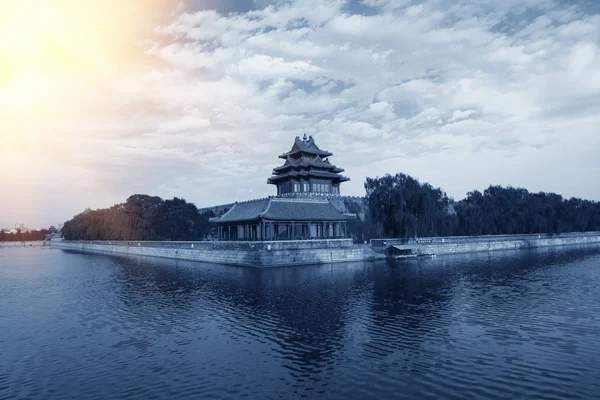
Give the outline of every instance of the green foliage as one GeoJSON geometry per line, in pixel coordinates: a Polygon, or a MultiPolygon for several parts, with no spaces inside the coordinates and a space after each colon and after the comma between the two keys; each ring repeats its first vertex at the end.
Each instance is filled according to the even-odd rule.
{"type": "Polygon", "coordinates": [[[509,187],[491,186],[482,193],[478,191],[469,192],[464,200],[456,202],[446,196],[442,190],[403,174],[389,175],[379,178],[367,178],[365,185],[370,214],[374,222],[381,224],[384,236],[401,238],[436,236],[547,233],[553,234],[568,232],[600,231],[600,203],[573,198],[567,201],[555,193],[530,193],[526,189],[509,187]]]}
{"type": "Polygon", "coordinates": [[[364,198],[359,200],[360,201],[345,199],[344,204],[349,213],[356,214],[356,218],[347,219],[347,230],[349,234],[355,241],[360,242],[367,241],[372,238],[381,236],[381,228],[373,222],[364,198]]]}
{"type": "Polygon", "coordinates": [[[201,240],[205,238],[209,230],[209,214],[199,214],[197,206],[182,199],[163,200],[159,197],[138,194],[129,197],[125,203],[115,205],[107,209],[93,210],[87,210],[65,223],[62,229],[63,237],[68,240],[138,240],[142,241],[163,240],[201,240]]]}
{"type": "Polygon", "coordinates": [[[417,180],[407,175],[399,173],[394,176],[388,174],[381,178],[367,178],[365,185],[367,200],[371,216],[374,222],[381,224],[384,236],[405,238],[419,236],[451,235],[456,224],[456,220],[451,211],[452,200],[440,188],[434,188],[426,183],[422,184],[417,180]]]}
{"type": "Polygon", "coordinates": [[[543,233],[554,234],[566,232],[577,232],[596,231],[600,230],[600,203],[573,198],[569,200],[565,200],[559,195],[552,193],[530,193],[526,189],[509,187],[491,186],[482,193],[476,191],[468,193],[467,197],[456,205],[458,220],[458,235],[515,234],[543,233]]]}
{"type": "Polygon", "coordinates": [[[16,233],[6,233],[0,229],[0,242],[6,242],[29,241],[38,241],[45,240],[46,234],[50,233],[50,230],[46,229],[27,231],[23,231],[18,228],[16,233]]]}

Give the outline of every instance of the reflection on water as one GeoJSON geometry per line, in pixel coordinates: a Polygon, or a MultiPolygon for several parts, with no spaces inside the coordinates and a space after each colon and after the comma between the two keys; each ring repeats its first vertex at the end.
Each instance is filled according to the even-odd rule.
{"type": "Polygon", "coordinates": [[[354,398],[548,398],[596,398],[600,390],[600,249],[580,248],[449,256],[434,259],[265,269],[240,268],[169,260],[80,254],[52,249],[0,249],[0,399],[9,398],[281,398],[297,397],[354,398]]]}

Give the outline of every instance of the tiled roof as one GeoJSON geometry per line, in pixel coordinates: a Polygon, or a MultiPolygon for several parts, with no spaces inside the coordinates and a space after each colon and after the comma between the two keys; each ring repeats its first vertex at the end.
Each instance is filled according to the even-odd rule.
{"type": "Polygon", "coordinates": [[[324,171],[310,170],[306,171],[300,170],[302,171],[290,171],[279,175],[275,175],[268,179],[268,184],[280,180],[290,178],[307,178],[312,176],[319,178],[327,178],[336,181],[344,182],[350,180],[347,177],[333,173],[324,171]]]}
{"type": "Polygon", "coordinates": [[[326,199],[304,198],[268,198],[240,203],[236,203],[229,211],[219,218],[212,219],[216,223],[226,223],[250,221],[254,221],[260,219],[279,221],[339,221],[347,219],[326,199]]]}
{"type": "Polygon", "coordinates": [[[296,160],[290,156],[282,166],[275,168],[273,172],[276,173],[291,167],[317,167],[326,169],[331,170],[335,172],[343,172],[344,170],[333,165],[326,159],[324,160],[317,156],[302,156],[296,160]]]}
{"type": "Polygon", "coordinates": [[[249,221],[257,219],[262,212],[266,209],[270,202],[269,197],[264,199],[259,199],[245,202],[235,203],[233,207],[219,218],[215,218],[214,221],[217,222],[249,221]]]}
{"type": "Polygon", "coordinates": [[[296,137],[294,144],[292,148],[289,152],[282,154],[278,157],[285,159],[290,155],[295,154],[302,152],[327,157],[333,155],[330,152],[319,149],[311,135],[307,139],[306,134],[303,139],[296,137]]]}
{"type": "Polygon", "coordinates": [[[262,216],[265,219],[271,220],[290,221],[339,221],[347,219],[328,201],[321,199],[289,198],[273,198],[269,206],[262,216]]]}

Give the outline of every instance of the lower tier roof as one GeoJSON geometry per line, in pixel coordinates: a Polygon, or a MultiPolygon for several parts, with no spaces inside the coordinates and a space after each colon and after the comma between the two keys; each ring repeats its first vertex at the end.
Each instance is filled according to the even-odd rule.
{"type": "Polygon", "coordinates": [[[286,198],[274,197],[272,198],[262,199],[239,203],[235,203],[231,209],[220,217],[211,220],[219,224],[255,221],[260,219],[278,221],[341,221],[347,219],[326,199],[304,198],[286,198]]]}

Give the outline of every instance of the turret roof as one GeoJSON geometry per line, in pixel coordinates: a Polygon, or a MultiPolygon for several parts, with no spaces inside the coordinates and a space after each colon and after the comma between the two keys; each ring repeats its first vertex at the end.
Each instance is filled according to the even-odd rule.
{"type": "Polygon", "coordinates": [[[285,162],[282,166],[274,168],[275,173],[286,169],[292,167],[317,167],[332,170],[337,173],[345,170],[337,167],[331,164],[328,159],[323,159],[318,156],[302,155],[301,157],[296,159],[290,156],[288,156],[285,162]]]}
{"type": "Polygon", "coordinates": [[[306,171],[302,170],[298,171],[293,170],[288,172],[272,176],[272,177],[268,179],[268,183],[272,183],[276,181],[283,180],[287,178],[306,178],[313,177],[333,180],[334,181],[344,182],[349,181],[349,178],[335,173],[325,171],[311,170],[306,171]]]}
{"type": "Polygon", "coordinates": [[[329,180],[336,182],[345,182],[351,180],[345,176],[339,175],[345,170],[330,163],[326,157],[333,155],[330,152],[319,149],[312,136],[307,137],[305,134],[304,138],[296,137],[292,150],[279,156],[281,158],[285,159],[285,163],[282,165],[273,169],[273,176],[268,179],[268,184],[275,184],[287,179],[304,178],[308,178],[312,177],[329,180]]]}
{"type": "Polygon", "coordinates": [[[312,135],[307,138],[305,134],[302,140],[298,135],[295,139],[294,145],[290,151],[286,153],[279,155],[279,158],[287,159],[290,155],[296,155],[300,153],[306,153],[316,155],[323,157],[327,157],[332,155],[332,153],[321,149],[316,145],[312,135]]]}

